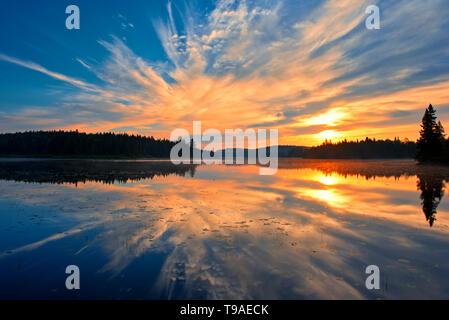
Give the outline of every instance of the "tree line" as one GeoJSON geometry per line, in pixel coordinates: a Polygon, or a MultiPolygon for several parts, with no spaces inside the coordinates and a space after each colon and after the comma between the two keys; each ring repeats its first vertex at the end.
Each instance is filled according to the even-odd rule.
{"type": "Polygon", "coordinates": [[[41,157],[51,156],[74,157],[134,157],[167,158],[170,156],[170,151],[175,143],[165,139],[158,139],[137,135],[119,134],[107,132],[108,133],[97,133],[93,134],[81,133],[77,131],[30,131],[24,132],[5,134],[0,134],[0,156],[18,156],[41,157]]]}
{"type": "Polygon", "coordinates": [[[367,138],[364,140],[350,141],[344,140],[337,143],[333,143],[329,141],[325,141],[322,145],[314,147],[308,148],[301,147],[293,149],[290,153],[290,157],[296,157],[324,159],[398,159],[413,158],[416,152],[416,145],[414,142],[406,141],[400,141],[397,137],[393,140],[379,140],[367,138]]]}

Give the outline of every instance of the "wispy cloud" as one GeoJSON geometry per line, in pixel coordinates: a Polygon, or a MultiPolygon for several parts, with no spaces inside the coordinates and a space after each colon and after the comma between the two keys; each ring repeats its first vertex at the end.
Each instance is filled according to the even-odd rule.
{"type": "Polygon", "coordinates": [[[95,91],[94,87],[87,83],[83,81],[72,78],[64,75],[60,73],[50,71],[47,69],[33,62],[22,61],[22,60],[2,54],[0,54],[0,60],[1,60],[15,64],[35,71],[40,72],[49,76],[55,79],[63,81],[71,84],[82,89],[90,91],[95,91]]]}
{"type": "Polygon", "coordinates": [[[89,65],[79,58],[77,58],[76,61],[78,61],[81,65],[90,70],[91,68],[89,65]]]}

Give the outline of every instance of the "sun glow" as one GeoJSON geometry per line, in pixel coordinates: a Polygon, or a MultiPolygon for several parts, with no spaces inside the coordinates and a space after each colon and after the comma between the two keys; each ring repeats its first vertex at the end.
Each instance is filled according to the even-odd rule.
{"type": "Polygon", "coordinates": [[[329,186],[338,184],[340,181],[339,177],[334,175],[330,176],[331,175],[326,175],[322,174],[318,176],[317,179],[321,184],[329,186]]]}
{"type": "Polygon", "coordinates": [[[349,118],[349,117],[348,113],[341,108],[336,108],[326,112],[312,117],[305,120],[300,124],[308,126],[313,125],[319,125],[336,126],[342,122],[344,118],[349,118]]]}
{"type": "Polygon", "coordinates": [[[322,140],[330,140],[339,138],[341,135],[342,134],[337,131],[333,130],[327,130],[323,131],[316,135],[322,140]]]}

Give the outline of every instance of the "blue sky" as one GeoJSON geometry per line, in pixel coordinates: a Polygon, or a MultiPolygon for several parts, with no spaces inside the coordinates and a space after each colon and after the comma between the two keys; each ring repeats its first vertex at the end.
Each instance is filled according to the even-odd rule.
{"type": "Polygon", "coordinates": [[[107,1],[16,0],[2,2],[0,19],[0,132],[10,132],[33,129],[77,129],[90,132],[103,131],[130,132],[167,137],[174,128],[191,128],[193,120],[202,120],[204,128],[278,128],[283,143],[314,144],[325,138],[401,137],[415,139],[423,109],[431,102],[435,105],[444,124],[449,118],[449,2],[445,0],[418,1],[414,0],[365,1],[351,0],[329,1],[322,0],[242,1],[237,0],[195,1],[107,1]],[[379,6],[381,13],[381,30],[369,30],[365,28],[366,7],[372,4],[379,6]],[[81,30],[67,30],[65,8],[72,3],[81,9],[81,30]]]}

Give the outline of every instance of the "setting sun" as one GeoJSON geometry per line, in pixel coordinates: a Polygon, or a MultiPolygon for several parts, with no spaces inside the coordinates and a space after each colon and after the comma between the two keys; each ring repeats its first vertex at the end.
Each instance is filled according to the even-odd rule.
{"type": "Polygon", "coordinates": [[[339,138],[341,135],[340,133],[334,130],[326,130],[319,133],[318,136],[321,140],[330,140],[339,138]]]}

